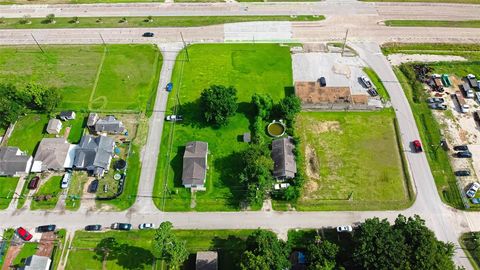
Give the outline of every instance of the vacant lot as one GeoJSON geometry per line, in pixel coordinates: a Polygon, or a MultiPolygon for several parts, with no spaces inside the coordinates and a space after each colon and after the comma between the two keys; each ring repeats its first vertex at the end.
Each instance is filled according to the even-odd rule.
{"type": "Polygon", "coordinates": [[[302,196],[297,205],[297,209],[304,210],[338,210],[353,209],[357,210],[372,209],[394,209],[405,208],[409,203],[400,154],[396,138],[393,111],[358,113],[351,112],[345,113],[327,113],[305,112],[301,113],[297,120],[296,129],[302,140],[302,150],[305,160],[305,167],[300,169],[305,170],[308,180],[305,185],[302,196]]]}
{"type": "MultiPolygon", "coordinates": [[[[31,210],[44,209],[51,209],[55,208],[59,198],[62,191],[60,187],[62,176],[51,176],[46,182],[42,184],[38,190],[33,196],[36,197],[44,197],[37,201],[33,198],[30,206],[31,210]]],[[[42,179],[41,181],[46,181],[42,179]]]]}
{"type": "Polygon", "coordinates": [[[238,159],[238,152],[246,148],[247,144],[239,141],[238,137],[249,130],[252,109],[249,103],[254,93],[268,93],[277,101],[285,96],[285,91],[290,89],[292,82],[291,60],[288,47],[284,47],[274,44],[224,44],[220,45],[195,45],[188,48],[190,61],[187,62],[184,52],[180,55],[175,67],[173,77],[174,89],[169,98],[167,110],[167,115],[173,111],[178,96],[180,105],[177,111],[184,116],[184,122],[173,124],[165,123],[157,172],[157,177],[154,194],[157,207],[170,211],[178,211],[193,210],[190,206],[199,211],[216,211],[235,210],[239,209],[239,198],[244,191],[242,186],[238,181],[238,174],[241,169],[236,166],[238,159]],[[231,118],[229,124],[223,127],[216,129],[204,124],[199,105],[199,98],[202,90],[214,84],[218,84],[236,87],[239,105],[238,113],[231,118]],[[197,193],[195,199],[196,207],[192,202],[190,191],[181,185],[182,162],[185,143],[195,140],[205,141],[209,143],[208,169],[206,185],[207,191],[197,193]]]}
{"type": "Polygon", "coordinates": [[[33,82],[58,89],[63,94],[63,100],[58,109],[84,110],[88,109],[118,111],[145,111],[149,100],[154,97],[157,83],[156,78],[161,66],[161,56],[157,48],[151,45],[109,45],[105,48],[99,45],[66,46],[48,45],[43,45],[44,54],[37,47],[29,46],[0,47],[0,83],[12,83],[20,87],[29,82],[33,82]]]}
{"type": "Polygon", "coordinates": [[[13,196],[18,183],[19,178],[17,177],[0,177],[0,209],[6,209],[9,205],[13,196]]]}
{"type": "Polygon", "coordinates": [[[382,46],[382,50],[385,55],[396,53],[411,54],[422,54],[445,55],[451,55],[460,56],[470,60],[474,60],[476,61],[480,60],[480,44],[456,44],[434,43],[430,44],[418,43],[405,44],[399,43],[388,43],[383,45],[382,46]]]}
{"type": "MultiPolygon", "coordinates": [[[[66,269],[102,269],[102,257],[96,255],[94,248],[103,246],[101,242],[105,243],[105,239],[113,238],[119,243],[118,248],[115,252],[118,256],[114,255],[105,262],[106,269],[152,269],[152,265],[154,260],[151,250],[151,240],[155,232],[153,229],[146,231],[116,232],[113,231],[100,233],[76,232],[68,259],[66,269]]],[[[186,264],[187,269],[194,269],[194,255],[197,251],[216,250],[219,252],[219,269],[236,269],[241,254],[245,248],[244,240],[253,231],[247,230],[197,230],[193,231],[183,230],[177,230],[173,233],[182,240],[186,242],[187,248],[191,255],[186,264]]]]}

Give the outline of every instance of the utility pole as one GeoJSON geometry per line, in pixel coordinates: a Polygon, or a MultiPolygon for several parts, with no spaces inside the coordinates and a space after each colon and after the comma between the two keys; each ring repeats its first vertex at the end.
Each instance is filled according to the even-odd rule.
{"type": "Polygon", "coordinates": [[[189,59],[188,48],[183,36],[183,34],[184,33],[180,32],[181,37],[186,53],[187,60],[189,63],[189,59]]]}
{"type": "Polygon", "coordinates": [[[36,44],[42,52],[43,53],[45,54],[45,52],[42,48],[38,42],[35,38],[32,32],[31,35],[36,44]]]}
{"type": "Polygon", "coordinates": [[[101,34],[100,32],[99,35],[101,39],[103,44],[106,51],[108,52],[108,48],[107,47],[104,39],[102,35],[101,34]]]}
{"type": "Polygon", "coordinates": [[[344,51],[346,44],[347,39],[349,30],[347,28],[346,32],[342,48],[341,56],[343,56],[344,52],[344,51]]]}

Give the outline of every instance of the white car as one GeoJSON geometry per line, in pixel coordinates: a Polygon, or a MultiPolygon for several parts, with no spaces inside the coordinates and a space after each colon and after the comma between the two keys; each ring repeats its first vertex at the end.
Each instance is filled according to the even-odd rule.
{"type": "Polygon", "coordinates": [[[352,226],[348,225],[341,225],[343,226],[338,226],[337,228],[337,232],[339,233],[348,232],[352,232],[353,230],[352,226]]]}
{"type": "Polygon", "coordinates": [[[169,115],[164,118],[168,121],[181,121],[183,120],[183,116],[181,115],[169,115]]]}
{"type": "Polygon", "coordinates": [[[480,183],[476,182],[474,182],[466,193],[466,196],[469,198],[473,198],[476,194],[478,190],[480,187],[480,183]]]}
{"type": "Polygon", "coordinates": [[[360,79],[366,88],[371,88],[372,86],[372,84],[368,77],[364,76],[361,76],[360,79]]]}
{"type": "Polygon", "coordinates": [[[144,223],[142,224],[141,224],[138,226],[140,230],[146,229],[150,229],[154,228],[154,224],[152,223],[144,223]]]}
{"type": "Polygon", "coordinates": [[[63,176],[61,183],[61,188],[63,189],[68,188],[70,181],[71,177],[71,173],[69,172],[68,172],[63,176]]]}

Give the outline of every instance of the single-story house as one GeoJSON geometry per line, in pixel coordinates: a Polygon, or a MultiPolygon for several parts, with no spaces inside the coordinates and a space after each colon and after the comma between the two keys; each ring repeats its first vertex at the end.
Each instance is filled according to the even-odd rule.
{"type": "Polygon", "coordinates": [[[76,145],[73,145],[67,142],[66,138],[43,138],[40,143],[36,152],[32,168],[32,172],[42,172],[47,170],[60,171],[66,168],[72,168],[75,152],[76,145]]]}
{"type": "Polygon", "coordinates": [[[197,252],[196,257],[196,270],[217,270],[218,268],[218,253],[215,251],[204,251],[200,252],[197,252]]]}
{"type": "Polygon", "coordinates": [[[82,138],[75,151],[75,155],[73,165],[73,169],[83,170],[87,170],[91,174],[95,176],[101,177],[109,170],[111,162],[114,152],[115,142],[113,138],[105,136],[101,136],[95,137],[91,135],[84,135],[82,138]]]}
{"type": "Polygon", "coordinates": [[[25,260],[25,265],[19,268],[21,270],[50,270],[51,260],[49,257],[45,256],[32,255],[25,260]]]}
{"type": "Polygon", "coordinates": [[[47,126],[46,130],[48,134],[59,134],[62,128],[62,122],[58,119],[50,119],[47,126]]]}
{"type": "Polygon", "coordinates": [[[101,118],[95,121],[96,120],[94,120],[95,118],[96,117],[92,115],[92,121],[87,121],[89,125],[90,124],[94,122],[94,121],[96,122],[94,124],[89,126],[89,128],[93,131],[97,133],[117,134],[121,134],[125,132],[125,127],[123,123],[115,118],[115,117],[111,115],[104,117],[106,118],[101,118]]]}
{"type": "Polygon", "coordinates": [[[32,165],[33,159],[31,155],[27,155],[23,152],[17,147],[0,147],[0,176],[16,176],[27,175],[30,171],[32,165]]]}
{"type": "Polygon", "coordinates": [[[98,120],[98,118],[99,118],[97,113],[90,113],[87,120],[87,127],[88,127],[93,129],[95,124],[98,120]]]}
{"type": "Polygon", "coordinates": [[[294,140],[290,137],[283,138],[277,139],[272,142],[272,147],[271,156],[274,162],[274,166],[273,175],[277,180],[282,180],[294,178],[297,171],[294,152],[293,151],[295,147],[293,141],[294,140]]]}
{"type": "Polygon", "coordinates": [[[193,141],[187,143],[183,158],[182,183],[186,188],[192,188],[204,189],[204,186],[206,177],[207,165],[208,143],[200,141],[193,141]]]}
{"type": "Polygon", "coordinates": [[[61,113],[60,111],[59,118],[64,121],[70,120],[74,120],[76,117],[76,113],[73,111],[62,111],[61,113]]]}

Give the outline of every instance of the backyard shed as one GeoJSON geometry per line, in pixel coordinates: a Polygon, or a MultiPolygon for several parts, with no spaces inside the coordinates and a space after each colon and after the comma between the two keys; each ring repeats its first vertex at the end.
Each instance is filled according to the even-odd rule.
{"type": "Polygon", "coordinates": [[[48,134],[59,134],[62,128],[62,122],[58,119],[50,119],[47,125],[47,126],[46,130],[48,134]]]}
{"type": "Polygon", "coordinates": [[[63,111],[59,114],[59,118],[64,121],[70,120],[74,120],[76,117],[76,113],[73,111],[63,111]]]}

